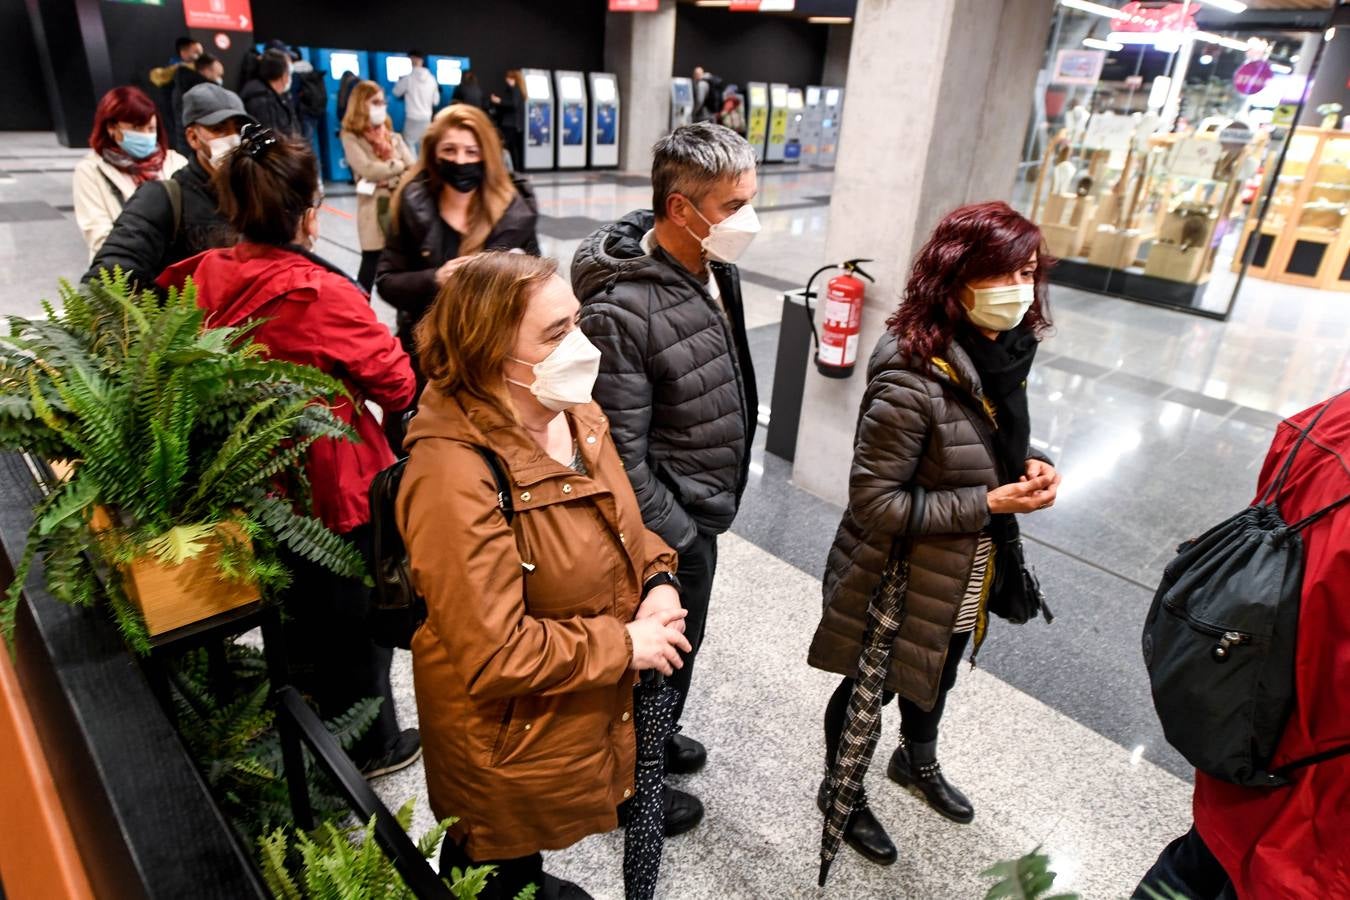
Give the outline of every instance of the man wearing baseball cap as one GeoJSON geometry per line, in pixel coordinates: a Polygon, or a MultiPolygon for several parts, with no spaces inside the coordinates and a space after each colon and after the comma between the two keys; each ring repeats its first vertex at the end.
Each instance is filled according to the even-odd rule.
{"type": "Polygon", "coordinates": [[[169,180],[146,182],[130,198],[86,274],[85,281],[95,279],[101,271],[119,267],[142,287],[153,287],[158,276],[166,267],[208,249],[232,245],[236,238],[219,210],[212,174],[239,143],[239,130],[251,120],[238,95],[216,84],[208,83],[193,87],[182,95],[182,119],[187,142],[193,153],[188,166],[178,170],[169,180]]]}

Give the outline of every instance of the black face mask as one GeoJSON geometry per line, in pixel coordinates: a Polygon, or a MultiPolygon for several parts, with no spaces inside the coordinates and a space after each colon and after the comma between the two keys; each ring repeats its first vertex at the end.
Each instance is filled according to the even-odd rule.
{"type": "Polygon", "coordinates": [[[464,163],[457,163],[439,159],[435,162],[437,173],[442,181],[450,186],[456,191],[462,193],[468,193],[477,189],[484,180],[484,166],[482,162],[464,163]]]}

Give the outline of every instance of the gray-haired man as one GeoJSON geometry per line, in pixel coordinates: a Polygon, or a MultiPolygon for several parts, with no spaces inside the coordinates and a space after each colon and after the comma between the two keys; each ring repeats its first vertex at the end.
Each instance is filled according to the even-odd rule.
{"type": "MultiPolygon", "coordinates": [[[[680,713],[688,693],[694,658],[702,642],[717,556],[717,536],[730,528],[746,483],[758,405],[735,261],[760,228],[751,205],[757,189],[754,152],[745,139],[719,124],[699,123],[680,128],[655,144],[652,176],[654,211],[637,211],[591,235],[579,248],[572,265],[573,288],[582,303],[580,327],[603,354],[594,396],[610,417],[610,429],[637,496],[646,525],[680,553],[678,588],[687,611],[686,634],[693,648],[669,683],[681,691],[680,713]]],[[[673,836],[695,827],[703,816],[703,805],[691,795],[667,787],[666,833],[673,836]]],[[[679,735],[667,747],[668,772],[697,772],[707,759],[701,743],[679,735]]]]}

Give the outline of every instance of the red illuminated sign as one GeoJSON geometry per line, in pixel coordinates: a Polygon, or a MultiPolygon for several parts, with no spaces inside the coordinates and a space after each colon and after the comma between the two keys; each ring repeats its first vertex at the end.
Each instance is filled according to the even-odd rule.
{"type": "Polygon", "coordinates": [[[184,13],[187,27],[226,31],[251,31],[253,27],[250,0],[183,0],[184,13]]]}
{"type": "Polygon", "coordinates": [[[1119,15],[1111,21],[1112,31],[1153,33],[1162,32],[1182,32],[1196,29],[1197,4],[1192,4],[1189,8],[1184,4],[1176,3],[1163,7],[1151,6],[1141,2],[1130,2],[1121,8],[1119,15]]]}

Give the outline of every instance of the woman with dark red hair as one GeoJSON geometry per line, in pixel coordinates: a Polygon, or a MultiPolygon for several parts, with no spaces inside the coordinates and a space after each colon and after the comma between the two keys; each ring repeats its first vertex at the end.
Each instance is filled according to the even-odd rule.
{"type": "MultiPolygon", "coordinates": [[[[1031,447],[1026,383],[1040,338],[1050,325],[1045,290],[1049,260],[1038,227],[1002,202],[965,206],[946,216],[918,254],[902,302],[872,356],[859,421],[846,510],[829,555],[823,586],[825,610],[808,655],[811,666],[845,676],[824,713],[828,766],[834,763],[865,638],[868,606],[892,553],[908,572],[901,625],[889,658],[884,697],[900,696],[901,737],[887,769],[891,779],[918,792],[937,812],[961,824],[975,816],[971,802],[943,776],[936,755],[939,723],[963,653],[973,638],[976,650],[985,637],[990,599],[1018,589],[1021,552],[1015,516],[1053,506],[1060,478],[1048,459],[1031,447]]],[[[868,859],[886,866],[896,860],[896,848],[862,798],[847,823],[844,839],[868,859]]]]}
{"type": "Polygon", "coordinates": [[[168,136],[152,100],[138,88],[123,85],[110,91],[99,102],[89,140],[91,152],[75,166],[73,179],[74,213],[90,251],[91,261],[111,230],[125,203],[143,182],[167,178],[187,164],[187,160],[169,147],[168,136]]]}

